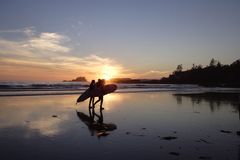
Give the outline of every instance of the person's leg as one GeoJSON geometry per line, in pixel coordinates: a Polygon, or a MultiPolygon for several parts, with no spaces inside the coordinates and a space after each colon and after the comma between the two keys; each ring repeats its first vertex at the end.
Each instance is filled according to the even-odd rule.
{"type": "Polygon", "coordinates": [[[105,108],[102,107],[103,101],[103,95],[100,99],[101,101],[100,105],[100,109],[104,110],[103,109],[105,108]]]}
{"type": "Polygon", "coordinates": [[[95,98],[93,96],[92,101],[92,107],[95,108],[95,106],[94,102],[95,98]]]}
{"type": "Polygon", "coordinates": [[[102,123],[103,123],[103,115],[102,110],[104,109],[100,109],[100,115],[99,122],[102,123]]]}
{"type": "Polygon", "coordinates": [[[93,117],[91,108],[89,106],[89,115],[91,120],[93,120],[93,117]]]}
{"type": "Polygon", "coordinates": [[[100,101],[100,97],[94,104],[94,106],[100,101]]]}
{"type": "Polygon", "coordinates": [[[92,98],[93,97],[90,97],[89,104],[89,108],[91,108],[92,98]]]}
{"type": "Polygon", "coordinates": [[[92,108],[92,114],[93,118],[92,116],[93,120],[94,121],[96,115],[95,110],[95,108],[92,108]]]}

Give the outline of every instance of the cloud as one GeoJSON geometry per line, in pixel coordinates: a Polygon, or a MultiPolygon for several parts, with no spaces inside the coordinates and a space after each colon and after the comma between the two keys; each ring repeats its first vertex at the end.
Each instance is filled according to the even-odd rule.
{"type": "Polygon", "coordinates": [[[76,22],[79,24],[77,25],[81,25],[85,24],[81,21],[76,22]]]}
{"type": "Polygon", "coordinates": [[[64,45],[66,41],[67,42],[71,40],[67,37],[57,33],[44,32],[37,35],[32,33],[30,37],[17,41],[13,41],[4,39],[0,39],[0,67],[1,65],[0,71],[1,79],[8,77],[14,78],[21,77],[27,79],[33,79],[35,80],[39,78],[39,75],[42,75],[42,79],[47,80],[54,80],[71,79],[79,75],[86,76],[90,78],[102,77],[102,70],[107,67],[111,66],[111,70],[112,69],[119,71],[123,69],[123,67],[115,61],[111,59],[98,56],[94,54],[87,56],[83,57],[73,56],[70,52],[71,48],[64,45]]]}
{"type": "Polygon", "coordinates": [[[8,40],[0,39],[0,55],[2,59],[3,55],[5,58],[6,56],[9,57],[13,56],[18,57],[28,57],[33,55],[31,51],[30,51],[25,47],[24,46],[24,42],[12,41],[8,40]]]}
{"type": "Polygon", "coordinates": [[[47,33],[42,33],[37,37],[35,37],[26,42],[26,44],[24,44],[24,47],[27,47],[33,50],[33,51],[44,52],[63,52],[65,53],[70,51],[70,48],[66,47],[60,44],[63,42],[69,39],[64,36],[56,33],[49,33],[45,32],[47,33]]]}
{"type": "Polygon", "coordinates": [[[35,27],[25,27],[27,28],[23,28],[23,33],[28,36],[34,36],[36,31],[35,32],[35,27]]]}
{"type": "Polygon", "coordinates": [[[143,78],[159,78],[169,73],[168,71],[163,72],[154,70],[141,73],[135,73],[130,70],[125,68],[119,63],[113,59],[105,57],[101,57],[95,54],[91,54],[85,57],[81,57],[73,55],[72,51],[73,49],[67,46],[66,43],[72,40],[64,35],[57,33],[44,32],[37,34],[33,26],[21,29],[17,30],[10,30],[0,31],[0,33],[12,33],[16,32],[25,34],[25,37],[18,41],[14,40],[0,39],[0,74],[1,80],[8,80],[12,79],[17,80],[55,80],[57,81],[65,79],[71,79],[77,76],[85,76],[89,79],[104,78],[104,76],[108,76],[110,72],[112,77],[120,77],[143,78]]]}
{"type": "Polygon", "coordinates": [[[33,36],[35,33],[35,27],[31,26],[30,27],[26,27],[19,29],[14,29],[4,30],[0,30],[0,33],[14,33],[12,34],[17,33],[25,34],[27,36],[33,36]]]}
{"type": "Polygon", "coordinates": [[[30,50],[33,52],[63,52],[65,53],[70,51],[70,48],[63,45],[66,42],[71,40],[66,36],[56,33],[44,32],[37,35],[36,32],[35,27],[31,26],[32,27],[27,27],[19,29],[5,30],[0,30],[0,34],[2,33],[19,34],[26,35],[24,36],[26,37],[22,36],[22,40],[17,41],[13,41],[4,39],[0,39],[0,44],[1,49],[8,47],[5,51],[9,52],[9,51],[14,50],[16,55],[16,49],[13,48],[16,47],[18,51],[22,51],[27,52],[25,51],[30,50]],[[24,47],[26,48],[24,50],[23,46],[24,47]]]}

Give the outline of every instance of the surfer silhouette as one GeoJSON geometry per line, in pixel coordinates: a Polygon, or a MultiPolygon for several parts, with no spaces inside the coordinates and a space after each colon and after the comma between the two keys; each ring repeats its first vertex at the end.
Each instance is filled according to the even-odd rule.
{"type": "MultiPolygon", "coordinates": [[[[98,83],[97,81],[96,86],[102,89],[103,90],[105,83],[105,79],[100,80],[102,79],[98,79],[98,83]]],[[[99,101],[100,103],[100,109],[105,109],[102,107],[103,101],[103,95],[101,95],[97,98],[100,98],[94,103],[93,104],[94,107],[99,101]]]]}
{"type": "Polygon", "coordinates": [[[100,102],[100,109],[105,109],[102,107],[103,103],[103,97],[108,94],[112,93],[117,89],[117,85],[113,84],[105,84],[105,80],[103,79],[98,79],[98,82],[95,83],[94,79],[90,84],[89,88],[79,96],[76,102],[76,105],[78,102],[82,102],[90,98],[89,104],[89,108],[94,108],[96,104],[100,102]],[[94,97],[98,97],[98,99],[95,103],[94,101],[94,97]]]}
{"type": "MultiPolygon", "coordinates": [[[[89,104],[89,108],[93,108],[92,107],[94,108],[95,107],[94,102],[94,98],[92,95],[90,98],[89,104]]],[[[95,81],[96,80],[92,80],[90,85],[89,88],[90,91],[94,90],[96,86],[95,81]]]]}

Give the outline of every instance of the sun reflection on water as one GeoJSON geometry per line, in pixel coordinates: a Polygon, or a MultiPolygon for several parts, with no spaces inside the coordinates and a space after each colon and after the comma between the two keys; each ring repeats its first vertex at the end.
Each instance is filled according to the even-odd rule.
{"type": "Polygon", "coordinates": [[[114,93],[116,94],[111,94],[104,96],[104,104],[103,104],[106,111],[113,110],[114,110],[114,109],[118,104],[122,102],[122,98],[120,94],[114,93]]]}

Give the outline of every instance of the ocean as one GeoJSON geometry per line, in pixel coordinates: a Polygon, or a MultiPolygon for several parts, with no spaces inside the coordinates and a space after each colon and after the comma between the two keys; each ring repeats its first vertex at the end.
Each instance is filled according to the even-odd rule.
{"type": "MultiPolygon", "coordinates": [[[[80,94],[84,92],[89,86],[89,82],[0,82],[0,96],[22,96],[45,95],[54,95],[75,94],[80,94]]],[[[191,93],[198,92],[240,92],[240,88],[224,88],[216,87],[214,88],[198,86],[199,85],[181,84],[129,84],[125,84],[121,83],[123,84],[117,84],[118,88],[116,92],[118,93],[141,92],[155,92],[166,91],[185,92],[191,93]]]]}

